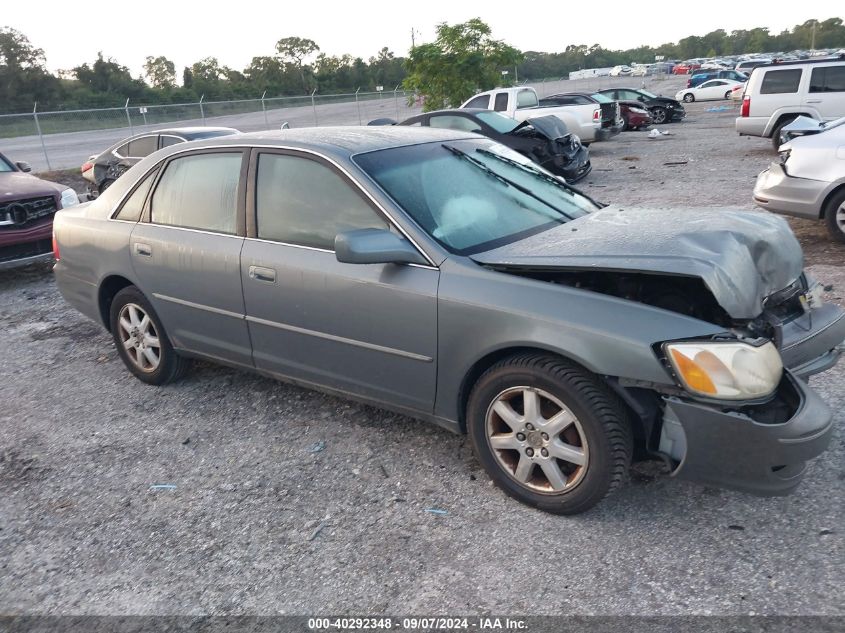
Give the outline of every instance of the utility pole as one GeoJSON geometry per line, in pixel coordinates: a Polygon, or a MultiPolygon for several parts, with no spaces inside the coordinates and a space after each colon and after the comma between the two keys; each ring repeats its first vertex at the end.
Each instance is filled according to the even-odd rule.
{"type": "Polygon", "coordinates": [[[813,20],[812,36],[811,45],[811,50],[815,51],[815,43],[816,29],[817,21],[813,20]]]}

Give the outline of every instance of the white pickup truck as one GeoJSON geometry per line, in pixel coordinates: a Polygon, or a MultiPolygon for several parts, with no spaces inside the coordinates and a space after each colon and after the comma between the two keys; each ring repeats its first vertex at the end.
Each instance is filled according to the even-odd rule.
{"type": "Polygon", "coordinates": [[[480,93],[459,106],[463,109],[486,109],[501,112],[519,121],[540,116],[555,116],[564,122],[570,132],[576,134],[584,144],[607,140],[622,128],[603,127],[601,110],[599,104],[593,103],[584,105],[550,106],[539,106],[539,100],[536,91],[529,87],[515,87],[513,88],[500,88],[480,93]]]}

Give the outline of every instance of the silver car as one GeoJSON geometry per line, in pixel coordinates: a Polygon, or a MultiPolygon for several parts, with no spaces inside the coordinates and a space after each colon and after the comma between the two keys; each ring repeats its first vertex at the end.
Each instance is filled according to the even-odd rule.
{"type": "Polygon", "coordinates": [[[307,129],[226,137],[173,146],[146,157],[95,201],[58,214],[55,224],[57,285],[68,302],[110,330],[126,367],[142,381],[159,386],[183,375],[193,357],[210,360],[358,399],[469,434],[477,457],[498,486],[520,501],[556,514],[584,512],[621,484],[633,459],[660,459],[678,476],[762,494],[786,494],[799,484],[808,460],[825,450],[831,435],[831,412],[802,378],[834,365],[845,337],[844,311],[819,299],[818,287],[803,273],[800,247],[782,219],[766,214],[720,211],[638,210],[597,204],[521,156],[487,138],[451,130],[371,127],[307,129]]]}
{"type": "Polygon", "coordinates": [[[830,237],[840,242],[845,242],[845,131],[844,118],[839,123],[826,125],[810,134],[805,133],[811,130],[796,128],[795,133],[803,132],[807,135],[797,136],[779,147],[779,161],[774,162],[758,176],[753,195],[756,204],[772,212],[825,221],[830,237]]]}

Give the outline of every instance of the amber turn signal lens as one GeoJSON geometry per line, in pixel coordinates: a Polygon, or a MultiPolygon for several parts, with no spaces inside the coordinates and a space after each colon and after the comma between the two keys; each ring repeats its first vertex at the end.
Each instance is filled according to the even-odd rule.
{"type": "Polygon", "coordinates": [[[704,369],[677,349],[672,349],[671,352],[676,367],[686,384],[691,388],[702,393],[714,394],[718,393],[716,387],[704,369]]]}

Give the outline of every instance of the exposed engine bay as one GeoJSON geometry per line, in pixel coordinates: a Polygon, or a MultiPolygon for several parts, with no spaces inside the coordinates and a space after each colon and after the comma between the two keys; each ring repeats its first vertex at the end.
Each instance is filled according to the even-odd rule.
{"type": "Polygon", "coordinates": [[[766,298],[764,313],[754,320],[740,320],[732,318],[719,304],[712,293],[700,278],[682,276],[610,271],[555,271],[503,266],[488,266],[502,272],[587,290],[645,304],[706,321],[731,330],[739,329],[749,336],[770,338],[778,343],[779,326],[804,313],[800,299],[806,290],[806,282],[803,276],[786,288],[766,298]]]}

